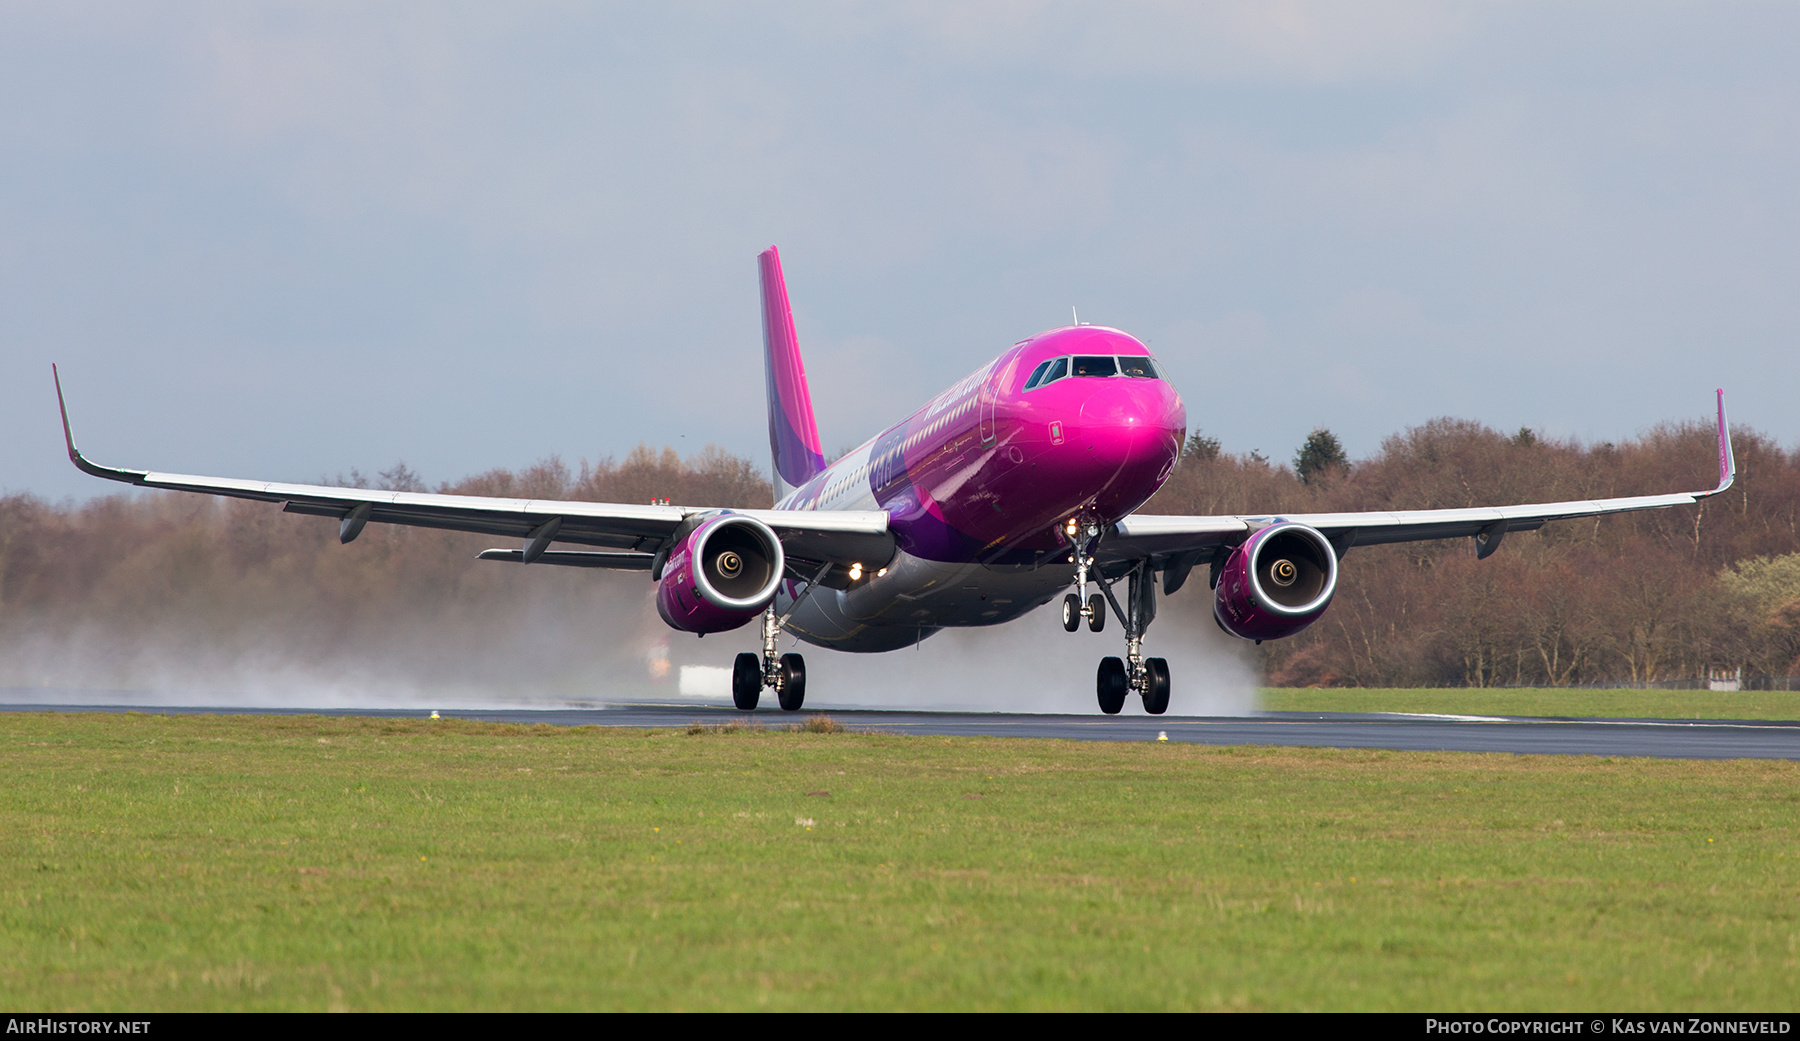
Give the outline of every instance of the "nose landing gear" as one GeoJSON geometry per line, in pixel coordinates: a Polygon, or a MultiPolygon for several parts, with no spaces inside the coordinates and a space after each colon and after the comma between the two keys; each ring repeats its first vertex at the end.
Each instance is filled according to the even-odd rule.
{"type": "MultiPolygon", "coordinates": [[[[1090,524],[1086,529],[1086,540],[1072,544],[1077,568],[1073,591],[1066,595],[1063,602],[1062,620],[1065,631],[1076,632],[1085,620],[1091,632],[1100,633],[1105,628],[1106,604],[1100,593],[1088,594],[1089,571],[1093,564],[1093,558],[1088,551],[1100,532],[1099,526],[1090,524]]],[[[1071,521],[1068,533],[1072,538],[1075,534],[1075,521],[1071,521]]]]}

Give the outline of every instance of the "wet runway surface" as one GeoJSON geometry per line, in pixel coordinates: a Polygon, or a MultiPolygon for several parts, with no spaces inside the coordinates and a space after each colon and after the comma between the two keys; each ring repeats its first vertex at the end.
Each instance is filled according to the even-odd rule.
{"type": "MultiPolygon", "coordinates": [[[[1165,734],[1168,741],[1224,745],[1258,745],[1707,759],[1726,758],[1800,759],[1800,722],[1772,721],[1589,719],[1271,712],[1251,717],[1175,717],[829,710],[822,710],[846,728],[900,734],[1151,741],[1165,734]]],[[[808,714],[766,709],[747,714],[717,705],[635,704],[556,709],[444,709],[448,718],[569,726],[589,725],[668,728],[748,722],[771,727],[798,725],[808,714]]],[[[127,705],[17,703],[0,705],[0,711],[193,713],[357,716],[418,718],[430,715],[422,709],[295,708],[291,709],[127,705]]]]}

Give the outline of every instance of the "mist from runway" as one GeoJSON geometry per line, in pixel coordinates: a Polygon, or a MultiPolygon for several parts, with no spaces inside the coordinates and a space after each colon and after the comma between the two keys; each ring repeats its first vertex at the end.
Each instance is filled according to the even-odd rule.
{"type": "Polygon", "coordinates": [[[56,626],[14,627],[0,634],[0,702],[26,703],[179,705],[216,707],[355,709],[554,708],[592,706],[610,698],[644,701],[659,690],[647,670],[645,653],[664,629],[636,583],[547,569],[534,575],[536,596],[444,601],[416,611],[390,613],[377,625],[350,625],[308,609],[277,618],[217,618],[200,609],[169,610],[148,618],[96,611],[56,626]]]}
{"type": "MultiPolygon", "coordinates": [[[[1124,636],[1114,618],[1103,633],[1068,633],[1061,628],[1060,604],[1052,603],[1008,624],[989,628],[944,630],[913,649],[874,655],[853,655],[807,648],[808,708],[899,709],[1097,714],[1096,673],[1101,657],[1124,655],[1124,636]]],[[[1167,602],[1145,641],[1145,655],[1167,658],[1171,673],[1171,715],[1244,716],[1258,710],[1259,671],[1245,644],[1222,634],[1207,615],[1184,603],[1179,610],[1167,602]]],[[[1144,715],[1141,698],[1127,697],[1124,714],[1144,715]]]]}
{"type": "MultiPolygon", "coordinates": [[[[736,652],[758,650],[757,625],[703,639],[665,629],[637,584],[554,572],[534,575],[539,596],[521,596],[497,612],[492,602],[388,621],[379,631],[346,633],[315,617],[221,622],[183,611],[133,621],[119,615],[92,617],[61,626],[11,630],[0,637],[0,702],[246,708],[393,709],[561,708],[649,702],[730,705],[727,672],[736,652]],[[684,693],[679,679],[684,665],[710,682],[684,693]]],[[[809,710],[868,709],[1090,714],[1096,712],[1094,678],[1100,657],[1123,654],[1123,638],[1114,619],[1102,634],[1063,632],[1054,603],[1006,626],[940,632],[913,649],[871,655],[839,653],[783,639],[782,647],[807,657],[809,710]]],[[[1257,710],[1258,670],[1246,646],[1217,632],[1198,597],[1194,605],[1166,603],[1146,642],[1146,654],[1168,658],[1172,675],[1171,713],[1179,715],[1247,715],[1257,710]]],[[[1129,698],[1125,714],[1142,714],[1141,700],[1129,698]]]]}

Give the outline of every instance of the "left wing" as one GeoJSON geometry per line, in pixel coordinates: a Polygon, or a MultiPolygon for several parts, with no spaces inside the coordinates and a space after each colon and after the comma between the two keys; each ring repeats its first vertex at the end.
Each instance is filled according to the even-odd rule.
{"type": "Polygon", "coordinates": [[[1280,521],[1301,523],[1321,531],[1332,543],[1340,559],[1352,546],[1462,537],[1475,538],[1479,558],[1490,556],[1507,532],[1535,530],[1549,521],[1690,505],[1729,489],[1735,478],[1735,463],[1728,430],[1722,389],[1718,393],[1718,485],[1711,490],[1670,494],[1493,507],[1408,511],[1257,516],[1193,516],[1132,514],[1117,522],[1102,538],[1095,556],[1101,565],[1150,560],[1154,568],[1171,570],[1180,576],[1173,581],[1177,587],[1193,564],[1209,560],[1242,541],[1252,531],[1280,521]]]}
{"type": "MultiPolygon", "coordinates": [[[[519,550],[486,550],[480,558],[628,570],[647,570],[692,516],[723,512],[716,508],[519,499],[391,491],[220,478],[107,467],[90,462],[75,446],[57,371],[53,367],[68,452],[73,464],[90,475],[139,486],[281,503],[285,512],[338,518],[340,542],[352,542],[368,523],[391,523],[522,539],[519,550]],[[555,541],[601,547],[612,552],[551,551],[546,548],[555,541]]],[[[795,570],[809,574],[820,564],[883,566],[894,556],[894,542],[885,511],[732,510],[764,522],[774,530],[795,570]]]]}

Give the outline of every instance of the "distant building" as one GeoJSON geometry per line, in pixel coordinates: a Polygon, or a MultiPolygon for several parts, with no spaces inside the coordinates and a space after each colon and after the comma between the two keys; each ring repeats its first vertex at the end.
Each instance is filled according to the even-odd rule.
{"type": "Polygon", "coordinates": [[[1709,669],[1707,688],[1713,691],[1739,691],[1742,687],[1743,670],[1741,666],[1729,672],[1721,669],[1709,669]]]}

